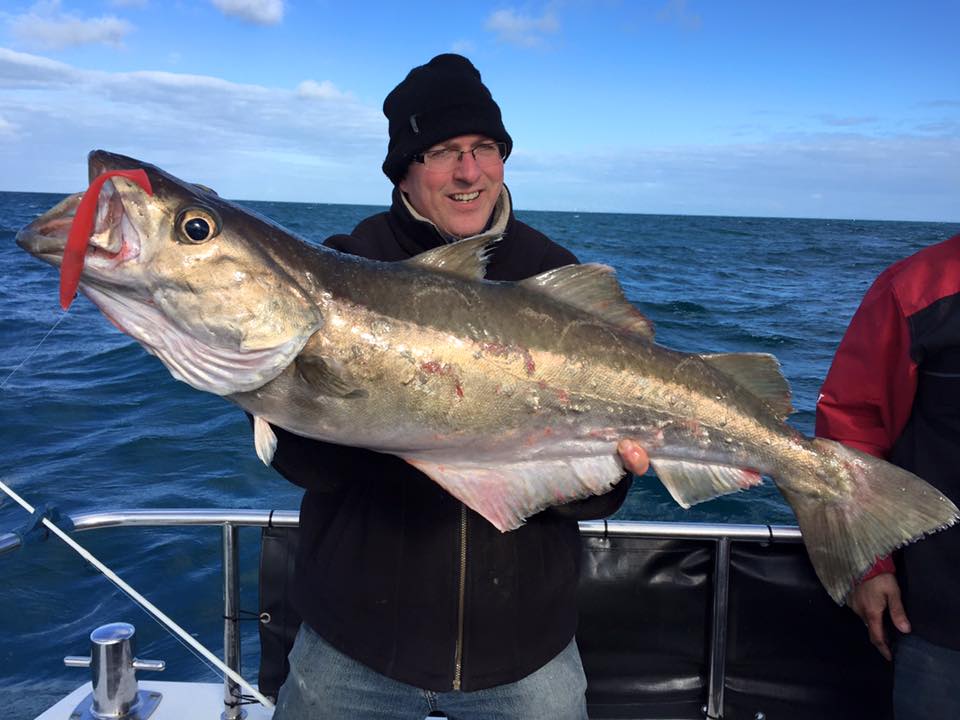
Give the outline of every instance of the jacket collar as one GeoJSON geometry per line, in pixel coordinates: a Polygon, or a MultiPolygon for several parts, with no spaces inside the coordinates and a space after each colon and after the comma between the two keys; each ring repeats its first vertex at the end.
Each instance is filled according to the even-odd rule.
{"type": "MultiPolygon", "coordinates": [[[[414,254],[448,243],[455,242],[460,239],[445,236],[434,223],[421,215],[415,210],[401,190],[395,186],[393,193],[390,214],[402,229],[404,237],[413,242],[416,247],[407,249],[414,254]]],[[[486,229],[474,237],[498,238],[506,235],[514,219],[510,194],[505,184],[497,201],[486,229]]]]}

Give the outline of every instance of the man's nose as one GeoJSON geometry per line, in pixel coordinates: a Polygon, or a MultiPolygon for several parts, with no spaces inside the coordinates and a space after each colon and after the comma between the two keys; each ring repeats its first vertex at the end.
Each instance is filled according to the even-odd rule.
{"type": "Polygon", "coordinates": [[[454,177],[457,179],[472,182],[479,178],[481,171],[479,166],[471,151],[468,151],[463,153],[454,170],[454,177]]]}

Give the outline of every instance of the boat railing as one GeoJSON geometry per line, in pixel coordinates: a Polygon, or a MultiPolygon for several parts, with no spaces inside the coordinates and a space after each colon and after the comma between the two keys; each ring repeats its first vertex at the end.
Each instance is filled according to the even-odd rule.
{"type": "MultiPolygon", "coordinates": [[[[728,617],[728,589],[730,573],[730,549],[733,542],[778,543],[801,542],[800,530],[793,526],[719,524],[613,520],[580,522],[581,532],[585,538],[656,538],[660,539],[714,541],[716,545],[713,579],[713,606],[709,623],[708,682],[707,704],[702,710],[707,717],[722,717],[728,617]]],[[[299,523],[299,513],[295,511],[271,510],[170,509],[131,509],[77,513],[67,516],[74,532],[124,527],[220,527],[222,551],[224,639],[224,661],[232,669],[239,671],[241,653],[239,607],[239,529],[245,527],[296,528],[299,523]]],[[[226,677],[224,690],[225,718],[235,720],[241,717],[241,688],[233,681],[226,677]]],[[[23,544],[22,535],[15,533],[0,534],[0,555],[16,550],[23,544]]]]}

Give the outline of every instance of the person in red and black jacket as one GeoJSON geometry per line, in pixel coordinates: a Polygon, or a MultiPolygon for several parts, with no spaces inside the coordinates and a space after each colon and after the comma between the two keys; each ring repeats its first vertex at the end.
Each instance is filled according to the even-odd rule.
{"type": "MultiPolygon", "coordinates": [[[[879,276],[865,296],[840,343],[817,403],[816,433],[886,459],[922,477],[955,502],[960,502],[960,238],[959,234],[892,265],[879,276]]],[[[894,660],[894,708],[896,718],[960,718],[960,525],[903,548],[892,557],[880,558],[852,593],[848,603],[867,625],[870,639],[885,658],[894,660]],[[886,614],[898,633],[892,643],[884,623],[886,614]]]]}

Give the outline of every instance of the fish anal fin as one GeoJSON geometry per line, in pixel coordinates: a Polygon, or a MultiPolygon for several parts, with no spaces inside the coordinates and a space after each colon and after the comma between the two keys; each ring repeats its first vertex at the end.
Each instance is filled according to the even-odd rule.
{"type": "Polygon", "coordinates": [[[367,392],[349,383],[321,357],[305,351],[296,357],[295,366],[298,373],[306,381],[320,394],[338,398],[358,398],[366,396],[367,392]]]}
{"type": "Polygon", "coordinates": [[[657,476],[677,503],[686,509],[695,504],[720,496],[747,489],[762,484],[762,475],[752,470],[730,466],[706,464],[694,461],[659,458],[651,458],[651,464],[657,476]]]}
{"type": "Polygon", "coordinates": [[[453,243],[437,247],[419,254],[403,262],[408,265],[469,279],[479,280],[485,278],[486,270],[493,247],[501,238],[487,235],[469,238],[453,243]]]}
{"type": "Polygon", "coordinates": [[[717,370],[734,380],[737,384],[765,402],[781,420],[786,419],[793,411],[789,384],[782,373],[780,365],[775,356],[767,353],[725,353],[699,355],[702,359],[717,370]]]}
{"type": "Polygon", "coordinates": [[[255,448],[258,456],[265,465],[270,466],[276,450],[278,440],[270,424],[260,416],[254,416],[254,424],[253,422],[255,448]]]}
{"type": "Polygon", "coordinates": [[[624,475],[623,467],[615,453],[585,458],[533,460],[506,464],[473,465],[457,465],[408,457],[404,459],[427,475],[452,495],[482,516],[504,533],[521,526],[526,518],[548,507],[607,492],[624,475]]]}
{"type": "Polygon", "coordinates": [[[550,296],[556,300],[577,308],[625,331],[638,334],[652,342],[654,338],[654,324],[627,300],[612,268],[603,264],[590,263],[579,265],[571,265],[553,269],[522,281],[522,285],[550,296]]]}

